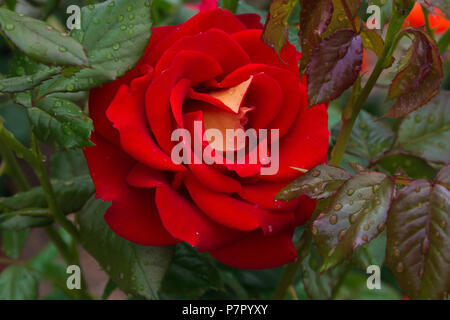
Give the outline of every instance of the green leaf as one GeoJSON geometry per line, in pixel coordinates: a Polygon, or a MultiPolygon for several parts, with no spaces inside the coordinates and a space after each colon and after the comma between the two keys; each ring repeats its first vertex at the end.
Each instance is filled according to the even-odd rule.
{"type": "Polygon", "coordinates": [[[387,240],[386,261],[387,265],[393,272],[400,286],[407,296],[413,299],[446,299],[450,290],[450,235],[450,193],[449,189],[450,183],[450,165],[441,170],[433,183],[425,180],[418,180],[414,181],[399,191],[390,209],[387,224],[387,240]]]}
{"type": "Polygon", "coordinates": [[[78,149],[74,150],[60,150],[54,153],[52,159],[51,170],[51,174],[52,178],[63,180],[69,180],[76,176],[89,175],[89,171],[86,160],[82,151],[78,149]]]}
{"type": "Polygon", "coordinates": [[[375,53],[379,59],[381,57],[384,47],[384,42],[382,37],[376,32],[372,30],[365,30],[360,33],[364,48],[368,49],[375,53]]]}
{"type": "Polygon", "coordinates": [[[102,296],[102,300],[107,300],[108,298],[117,287],[117,286],[110,278],[105,286],[102,296]]]}
{"type": "Polygon", "coordinates": [[[322,40],[321,35],[324,33],[330,22],[333,14],[333,1],[329,0],[319,1],[300,0],[301,7],[300,12],[300,27],[299,40],[302,50],[302,56],[300,70],[303,72],[308,64],[314,50],[322,40]]]}
{"type": "Polygon", "coordinates": [[[104,268],[111,278],[118,286],[122,290],[133,295],[143,296],[148,299],[157,299],[162,280],[166,273],[173,255],[173,246],[163,247],[154,247],[138,245],[124,239],[115,234],[108,226],[103,218],[103,214],[110,204],[102,201],[91,198],[87,203],[79,215],[80,230],[81,242],[84,247],[100,264],[104,268]]]}
{"type": "Polygon", "coordinates": [[[20,258],[19,257],[22,249],[27,239],[29,231],[28,229],[24,229],[26,230],[16,231],[4,230],[2,233],[2,242],[3,250],[6,254],[8,256],[14,259],[20,258]]]}
{"type": "MultiPolygon", "coordinates": [[[[58,199],[62,213],[67,214],[79,211],[96,190],[89,175],[72,178],[74,179],[63,181],[53,180],[52,184],[55,191],[56,199],[58,199]]],[[[42,187],[38,187],[26,192],[18,193],[13,196],[5,198],[0,198],[0,218],[5,215],[20,210],[30,208],[47,208],[47,202],[42,187]]],[[[0,228],[11,230],[20,230],[29,227],[46,225],[53,220],[44,217],[26,216],[14,216],[4,220],[0,219],[0,228]]]]}
{"type": "Polygon", "coordinates": [[[272,0],[269,10],[268,17],[265,24],[264,29],[262,36],[262,40],[268,45],[274,49],[278,54],[285,44],[288,37],[288,21],[289,17],[293,10],[298,0],[272,0]]]}
{"type": "Polygon", "coordinates": [[[404,116],[419,108],[429,102],[438,92],[441,86],[443,76],[442,63],[436,43],[434,39],[424,31],[420,29],[413,29],[409,28],[402,31],[403,35],[414,35],[414,40],[405,55],[400,62],[400,67],[398,73],[393,80],[390,86],[388,96],[388,101],[397,97],[397,100],[384,116],[396,118],[404,116]]]}
{"type": "Polygon", "coordinates": [[[31,75],[27,76],[23,76],[7,78],[0,80],[0,92],[11,93],[15,93],[28,90],[33,88],[39,85],[44,81],[50,79],[61,71],[57,68],[49,68],[48,70],[31,75]]]}
{"type": "Polygon", "coordinates": [[[221,276],[217,268],[209,257],[203,253],[198,253],[196,249],[187,244],[177,244],[174,257],[167,275],[164,280],[163,285],[163,292],[168,293],[182,294],[184,298],[185,296],[196,298],[209,289],[222,289],[223,287],[221,276]]]}
{"type": "Polygon", "coordinates": [[[395,134],[389,126],[380,121],[375,121],[377,119],[364,110],[361,110],[360,114],[359,114],[351,134],[346,152],[370,160],[376,158],[391,148],[394,142],[395,134]]]}
{"type": "Polygon", "coordinates": [[[394,155],[389,155],[382,158],[376,162],[376,166],[386,173],[390,175],[395,175],[399,167],[401,170],[407,174],[407,176],[413,179],[433,179],[437,172],[437,170],[432,167],[423,159],[419,157],[414,156],[405,154],[392,154],[394,155]]]}
{"type": "Polygon", "coordinates": [[[81,44],[68,36],[62,34],[47,24],[39,20],[29,17],[20,15],[12,11],[6,9],[0,8],[0,25],[3,33],[17,48],[28,56],[35,60],[48,65],[72,66],[90,66],[89,60],[81,44]]]}
{"type": "Polygon", "coordinates": [[[52,146],[57,146],[68,149],[75,148],[80,148],[92,145],[89,139],[92,128],[92,120],[75,104],[67,100],[49,97],[47,97],[32,107],[27,109],[31,123],[33,131],[40,140],[52,146]]]}
{"type": "Polygon", "coordinates": [[[416,111],[407,116],[402,122],[399,128],[397,148],[420,156],[429,161],[447,164],[450,160],[450,145],[448,142],[450,138],[450,114],[448,111],[448,101],[450,101],[450,92],[446,91],[442,91],[426,106],[416,111]]]}
{"type": "Polygon", "coordinates": [[[28,270],[25,266],[19,265],[13,265],[2,271],[0,275],[0,300],[32,300],[37,299],[38,295],[38,283],[36,275],[32,271],[28,270]]]}
{"type": "Polygon", "coordinates": [[[314,199],[321,199],[326,198],[335,193],[336,190],[347,180],[352,176],[349,173],[343,169],[337,167],[326,165],[318,165],[301,176],[285,187],[275,196],[275,200],[290,201],[296,198],[301,194],[305,194],[314,199]]]}
{"type": "Polygon", "coordinates": [[[363,50],[361,37],[355,32],[349,29],[342,29],[325,38],[317,47],[314,51],[306,71],[308,82],[308,94],[311,106],[327,102],[338,97],[355,82],[358,77],[362,62],[362,56],[363,50]]]}
{"type": "Polygon", "coordinates": [[[381,233],[384,229],[386,218],[394,191],[394,184],[392,180],[382,173],[365,171],[358,174],[344,183],[333,197],[324,212],[320,214],[313,223],[312,231],[314,240],[325,259],[322,269],[325,270],[333,267],[352,255],[355,249],[369,242],[381,233]]]}
{"type": "Polygon", "coordinates": [[[93,88],[122,76],[128,71],[133,68],[142,56],[150,38],[152,24],[151,19],[150,0],[136,0],[131,2],[127,0],[109,0],[98,4],[83,7],[81,14],[83,18],[81,24],[81,30],[73,30],[72,37],[84,45],[92,64],[92,68],[85,68],[68,79],[60,76],[43,84],[40,92],[41,96],[51,92],[82,91],[93,88]]]}
{"type": "Polygon", "coordinates": [[[323,259],[317,248],[313,243],[308,249],[308,253],[301,264],[302,275],[302,279],[305,291],[310,298],[316,300],[327,300],[333,298],[339,286],[340,280],[348,272],[348,264],[338,266],[335,268],[321,273],[320,268],[323,263],[323,259]]]}

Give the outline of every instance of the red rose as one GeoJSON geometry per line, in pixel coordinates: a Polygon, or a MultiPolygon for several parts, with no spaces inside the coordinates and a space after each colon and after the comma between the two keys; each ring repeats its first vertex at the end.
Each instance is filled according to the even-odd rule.
{"type": "Polygon", "coordinates": [[[145,245],[158,246],[169,245],[184,241],[202,251],[207,251],[222,263],[239,268],[267,268],[280,266],[296,259],[296,252],[292,243],[293,229],[309,218],[316,203],[304,197],[285,203],[276,203],[272,200],[277,192],[301,173],[290,167],[296,167],[308,169],[326,160],[328,145],[327,112],[325,106],[308,107],[305,84],[301,81],[297,66],[299,54],[292,45],[287,44],[279,56],[260,40],[262,27],[256,15],[236,16],[227,11],[218,9],[201,12],[180,26],[155,27],[144,56],[136,67],[120,79],[91,91],[89,105],[95,128],[91,138],[95,146],[84,149],[98,197],[113,203],[105,215],[105,220],[114,232],[131,241],[145,245]],[[262,175],[260,169],[264,166],[260,158],[256,164],[177,164],[172,161],[171,153],[177,142],[170,139],[176,128],[187,128],[194,138],[193,125],[196,120],[201,122],[203,129],[214,127],[224,130],[230,127],[279,129],[279,171],[273,175],[262,175]]]}

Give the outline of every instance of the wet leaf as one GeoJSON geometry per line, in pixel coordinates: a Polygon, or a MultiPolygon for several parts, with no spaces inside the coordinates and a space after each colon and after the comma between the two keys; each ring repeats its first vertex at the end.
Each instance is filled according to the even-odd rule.
{"type": "Polygon", "coordinates": [[[62,34],[44,22],[30,17],[20,15],[12,11],[6,9],[0,8],[0,24],[3,34],[21,51],[31,58],[37,61],[48,65],[73,66],[89,66],[90,62],[82,45],[71,37],[62,34]]]}
{"type": "Polygon", "coordinates": [[[33,132],[37,135],[38,138],[49,145],[67,149],[80,148],[91,145],[89,138],[93,127],[91,119],[75,104],[67,100],[48,97],[36,104],[36,106],[27,109],[31,123],[33,132]]]}
{"type": "Polygon", "coordinates": [[[376,121],[376,118],[366,111],[362,110],[358,116],[350,137],[347,149],[347,152],[354,155],[370,160],[375,158],[389,150],[394,142],[395,134],[390,127],[380,121],[376,121]]]}
{"type": "Polygon", "coordinates": [[[302,57],[300,61],[301,65],[299,69],[303,72],[308,64],[312,55],[313,51],[318,45],[322,39],[321,35],[324,33],[330,22],[333,14],[333,1],[330,0],[318,1],[301,0],[300,23],[299,41],[302,49],[302,57]]]}
{"type": "Polygon", "coordinates": [[[349,173],[343,169],[337,167],[326,165],[318,165],[307,172],[282,189],[276,196],[274,200],[290,201],[296,198],[301,194],[305,194],[314,199],[324,199],[335,193],[336,190],[347,180],[352,176],[349,173]]]}
{"type": "Polygon", "coordinates": [[[409,28],[404,30],[402,34],[414,36],[413,42],[400,62],[400,66],[399,71],[393,80],[390,86],[388,96],[388,100],[397,99],[394,104],[384,116],[396,118],[404,116],[419,108],[429,102],[438,92],[441,86],[443,76],[442,63],[435,40],[422,29],[415,29],[409,28]]]}
{"type": "Polygon", "coordinates": [[[399,167],[409,177],[413,179],[433,179],[437,172],[434,168],[429,165],[423,158],[405,154],[395,154],[391,155],[387,155],[376,162],[377,167],[381,170],[385,172],[390,175],[395,175],[399,167]]]}
{"type": "Polygon", "coordinates": [[[86,68],[76,73],[70,78],[60,76],[46,82],[42,85],[39,96],[54,92],[71,92],[87,90],[101,85],[106,82],[114,80],[133,68],[142,56],[150,38],[152,23],[150,15],[150,0],[136,0],[131,2],[127,0],[110,0],[97,4],[83,7],[81,13],[82,18],[80,30],[74,30],[71,35],[75,39],[83,44],[87,52],[93,68],[86,68]]]}
{"type": "Polygon", "coordinates": [[[407,296],[414,299],[442,299],[447,298],[450,288],[450,233],[450,189],[450,165],[441,170],[434,182],[423,180],[417,180],[400,190],[392,204],[387,222],[387,240],[386,263],[394,274],[400,286],[407,296]]]}
{"type": "Polygon", "coordinates": [[[49,68],[48,70],[44,71],[31,75],[27,76],[13,77],[2,79],[0,81],[0,92],[11,93],[15,93],[28,90],[33,88],[39,85],[44,81],[50,79],[61,71],[57,68],[49,68]]]}
{"type": "Polygon", "coordinates": [[[312,229],[314,240],[325,260],[321,270],[325,270],[333,267],[352,255],[355,249],[369,242],[377,236],[383,231],[388,211],[394,191],[394,184],[391,179],[382,173],[374,172],[362,172],[344,183],[333,197],[328,206],[317,218],[313,223],[312,229]]]}
{"type": "Polygon", "coordinates": [[[111,230],[104,220],[103,216],[110,203],[97,199],[91,198],[87,203],[79,215],[80,230],[81,242],[83,246],[99,263],[121,290],[127,293],[137,296],[142,296],[148,299],[157,299],[162,280],[166,273],[173,255],[174,246],[156,247],[139,245],[128,241],[120,237],[111,230]]]}
{"type": "Polygon", "coordinates": [[[298,0],[273,0],[270,6],[267,19],[264,27],[264,31],[262,35],[262,39],[265,43],[271,47],[272,47],[278,54],[283,47],[288,37],[288,19],[294,8],[298,0]]]}
{"type": "Polygon", "coordinates": [[[308,296],[312,299],[319,300],[332,299],[334,296],[341,278],[345,275],[349,268],[348,264],[338,266],[335,268],[321,273],[320,268],[323,263],[323,259],[316,246],[313,243],[308,249],[308,253],[301,264],[303,286],[308,296]]]}
{"type": "Polygon", "coordinates": [[[308,82],[308,94],[311,106],[318,104],[325,103],[338,97],[355,82],[359,74],[361,68],[363,51],[361,37],[353,31],[348,29],[343,29],[334,33],[322,41],[314,51],[306,71],[308,82]]]}
{"type": "Polygon", "coordinates": [[[361,0],[332,0],[334,8],[333,15],[330,23],[324,35],[326,37],[339,30],[344,29],[353,29],[353,25],[356,28],[353,30],[359,32],[361,23],[360,19],[358,15],[359,9],[361,5],[361,0]],[[345,2],[346,6],[343,6],[345,2]]]}
{"type": "Polygon", "coordinates": [[[398,135],[397,148],[417,155],[429,161],[447,164],[450,162],[450,146],[449,142],[450,136],[450,115],[448,105],[450,98],[450,92],[446,91],[442,91],[424,107],[412,113],[405,118],[400,125],[398,135]]]}

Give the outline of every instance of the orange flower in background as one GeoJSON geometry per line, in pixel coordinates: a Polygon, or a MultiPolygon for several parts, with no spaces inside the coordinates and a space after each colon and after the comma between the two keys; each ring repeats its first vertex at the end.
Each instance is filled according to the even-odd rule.
{"type": "MultiPolygon", "coordinates": [[[[434,30],[436,34],[440,34],[446,32],[450,25],[450,20],[445,18],[445,16],[443,12],[437,8],[434,7],[435,13],[428,15],[430,26],[430,28],[434,30]]],[[[416,3],[412,10],[410,14],[407,18],[405,22],[404,27],[422,27],[425,23],[424,13],[423,12],[420,4],[416,3]]]]}

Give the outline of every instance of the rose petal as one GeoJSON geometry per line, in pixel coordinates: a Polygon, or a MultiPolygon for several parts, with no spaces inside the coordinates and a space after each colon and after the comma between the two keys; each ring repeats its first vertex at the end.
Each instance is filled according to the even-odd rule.
{"type": "Polygon", "coordinates": [[[289,211],[293,210],[298,206],[299,200],[297,199],[287,202],[274,200],[275,195],[284,187],[287,185],[287,182],[267,182],[261,181],[256,183],[243,185],[241,190],[239,191],[239,195],[245,200],[258,205],[263,208],[268,209],[273,209],[278,210],[289,211]]]}
{"type": "Polygon", "coordinates": [[[128,240],[142,245],[157,246],[162,246],[175,244],[181,241],[171,236],[165,229],[162,224],[155,206],[153,190],[147,190],[132,188],[128,187],[124,193],[114,200],[106,212],[104,217],[106,222],[113,231],[120,236],[128,240]]]}
{"type": "Polygon", "coordinates": [[[96,188],[96,196],[106,201],[109,201],[118,198],[124,191],[127,187],[126,182],[126,177],[128,173],[134,165],[137,162],[123,152],[120,148],[108,141],[96,132],[92,132],[91,139],[95,146],[88,147],[83,150],[85,155],[92,179],[96,188]]]}
{"type": "Polygon", "coordinates": [[[191,86],[195,86],[201,82],[211,79],[222,73],[222,70],[216,61],[207,55],[199,52],[189,51],[180,51],[174,58],[171,66],[151,83],[147,90],[146,97],[146,108],[148,121],[156,140],[161,148],[169,155],[174,144],[171,140],[172,129],[172,121],[169,103],[171,91],[180,79],[189,79],[191,82],[191,86]]]}
{"type": "Polygon", "coordinates": [[[120,139],[123,149],[135,159],[151,167],[162,170],[168,170],[179,171],[186,170],[184,166],[173,163],[170,157],[159,148],[155,143],[149,133],[145,115],[144,102],[144,95],[139,93],[132,94],[127,86],[123,85],[119,90],[107,111],[107,117],[114,123],[114,127],[120,132],[120,139]]]}
{"type": "Polygon", "coordinates": [[[159,186],[168,184],[168,180],[163,171],[155,170],[151,168],[140,163],[138,163],[132,168],[127,176],[126,180],[128,184],[134,187],[143,188],[153,188],[159,186]]]}
{"type": "Polygon", "coordinates": [[[248,236],[236,243],[210,252],[212,256],[222,263],[232,267],[244,269],[261,269],[278,267],[296,260],[297,254],[292,242],[292,232],[288,230],[284,230],[271,236],[264,236],[262,232],[258,230],[251,233],[248,236]]]}
{"type": "Polygon", "coordinates": [[[190,202],[184,198],[175,191],[169,187],[161,186],[156,188],[156,204],[164,227],[175,237],[187,242],[193,246],[197,247],[198,251],[209,251],[235,242],[245,236],[245,232],[229,229],[214,222],[201,212],[190,202]]]}

